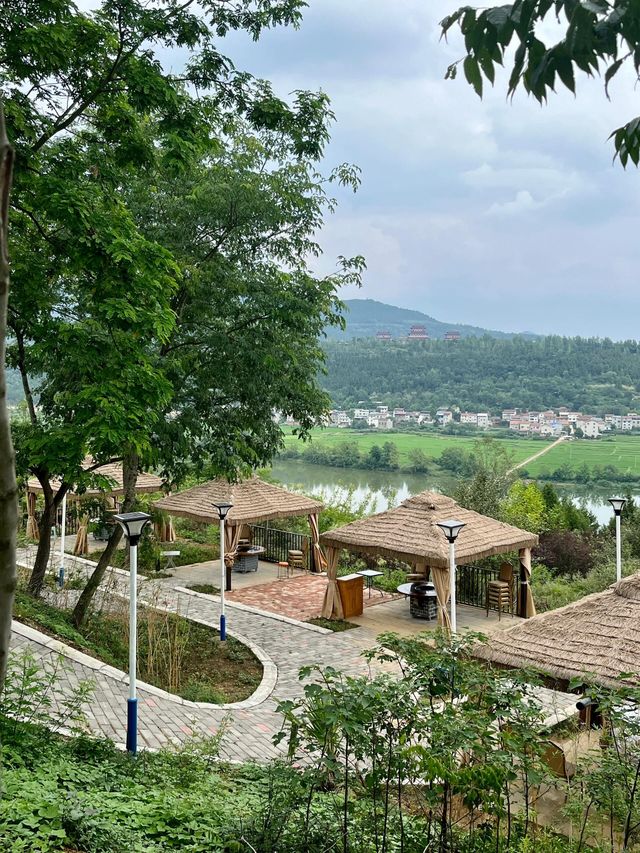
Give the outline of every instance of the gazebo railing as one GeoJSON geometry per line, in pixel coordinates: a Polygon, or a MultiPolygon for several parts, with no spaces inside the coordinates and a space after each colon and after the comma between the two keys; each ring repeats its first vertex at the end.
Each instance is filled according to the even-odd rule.
{"type": "Polygon", "coordinates": [[[301,550],[305,556],[306,568],[311,571],[311,538],[308,534],[295,533],[257,525],[251,525],[252,537],[252,544],[265,548],[265,553],[262,559],[272,562],[283,562],[288,560],[288,550],[301,550]]]}
{"type": "MultiPolygon", "coordinates": [[[[457,567],[456,588],[457,603],[478,607],[486,608],[487,588],[489,581],[499,579],[499,568],[487,568],[471,565],[461,565],[457,567]]],[[[496,606],[489,608],[497,610],[496,606]]],[[[515,578],[514,580],[514,594],[515,592],[515,578]]]]}

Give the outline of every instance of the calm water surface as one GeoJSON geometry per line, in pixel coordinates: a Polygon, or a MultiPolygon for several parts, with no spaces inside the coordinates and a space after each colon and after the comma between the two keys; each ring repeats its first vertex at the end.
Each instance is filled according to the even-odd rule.
{"type": "MultiPolygon", "coordinates": [[[[285,485],[316,495],[322,495],[325,499],[349,497],[352,507],[356,507],[370,495],[375,500],[369,509],[373,512],[378,512],[400,503],[408,497],[426,489],[451,495],[456,486],[456,478],[428,475],[409,475],[402,472],[369,471],[354,469],[340,469],[328,466],[313,465],[295,460],[280,460],[273,465],[272,475],[285,485]]],[[[606,499],[626,490],[621,489],[568,486],[561,484],[554,484],[559,493],[572,499],[576,505],[586,508],[594,514],[600,524],[607,523],[612,516],[612,510],[606,499]]],[[[633,489],[634,498],[640,494],[633,489]]]]}

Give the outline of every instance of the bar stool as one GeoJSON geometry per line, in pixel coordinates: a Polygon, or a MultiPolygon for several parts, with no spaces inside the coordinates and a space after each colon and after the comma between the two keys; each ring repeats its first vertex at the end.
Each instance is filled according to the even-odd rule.
{"type": "Polygon", "coordinates": [[[289,563],[285,561],[277,562],[277,579],[280,580],[288,578],[290,575],[290,570],[289,563]]]}
{"type": "Polygon", "coordinates": [[[513,583],[514,573],[513,566],[509,563],[502,563],[500,569],[499,578],[488,582],[487,586],[486,601],[486,614],[488,618],[490,607],[497,607],[500,621],[502,609],[507,609],[513,617],[513,583]]]}

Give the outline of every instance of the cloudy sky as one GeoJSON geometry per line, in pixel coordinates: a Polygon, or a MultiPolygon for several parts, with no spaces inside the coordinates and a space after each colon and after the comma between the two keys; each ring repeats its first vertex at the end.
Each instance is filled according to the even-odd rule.
{"type": "Polygon", "coordinates": [[[542,109],[523,92],[507,103],[504,81],[480,101],[463,80],[444,81],[446,66],[461,55],[459,36],[454,32],[448,45],[439,41],[439,21],[460,4],[453,0],[311,0],[302,29],[272,31],[257,44],[236,36],[220,46],[240,67],[271,80],[281,96],[300,88],[322,89],[330,95],[337,118],[326,157],[327,167],[347,160],[361,166],[363,183],[358,195],[340,194],[340,208],[321,234],[326,271],[338,254],[364,254],[368,266],[362,290],[343,294],[416,308],[445,321],[469,323],[497,329],[640,339],[640,174],[613,163],[609,132],[640,112],[640,100],[630,75],[616,77],[608,103],[600,80],[580,80],[577,99],[564,91],[542,109]]]}

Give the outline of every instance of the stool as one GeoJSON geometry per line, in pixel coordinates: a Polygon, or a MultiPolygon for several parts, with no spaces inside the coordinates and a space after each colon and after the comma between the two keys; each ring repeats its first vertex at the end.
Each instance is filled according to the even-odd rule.
{"type": "Polygon", "coordinates": [[[497,606],[500,621],[503,608],[511,612],[513,617],[513,606],[512,589],[511,584],[507,582],[494,580],[489,582],[487,587],[486,606],[486,612],[488,618],[490,606],[497,606]]]}
{"type": "Polygon", "coordinates": [[[181,552],[177,550],[171,551],[162,551],[161,556],[165,557],[166,561],[165,570],[169,571],[168,570],[176,568],[174,558],[180,556],[181,552]]]}
{"type": "Polygon", "coordinates": [[[290,575],[290,568],[288,562],[283,561],[277,563],[277,579],[279,580],[288,578],[290,575]]]}
{"type": "Polygon", "coordinates": [[[299,569],[306,570],[306,564],[303,551],[299,550],[288,550],[288,561],[291,568],[294,569],[298,568],[299,569]]]}

